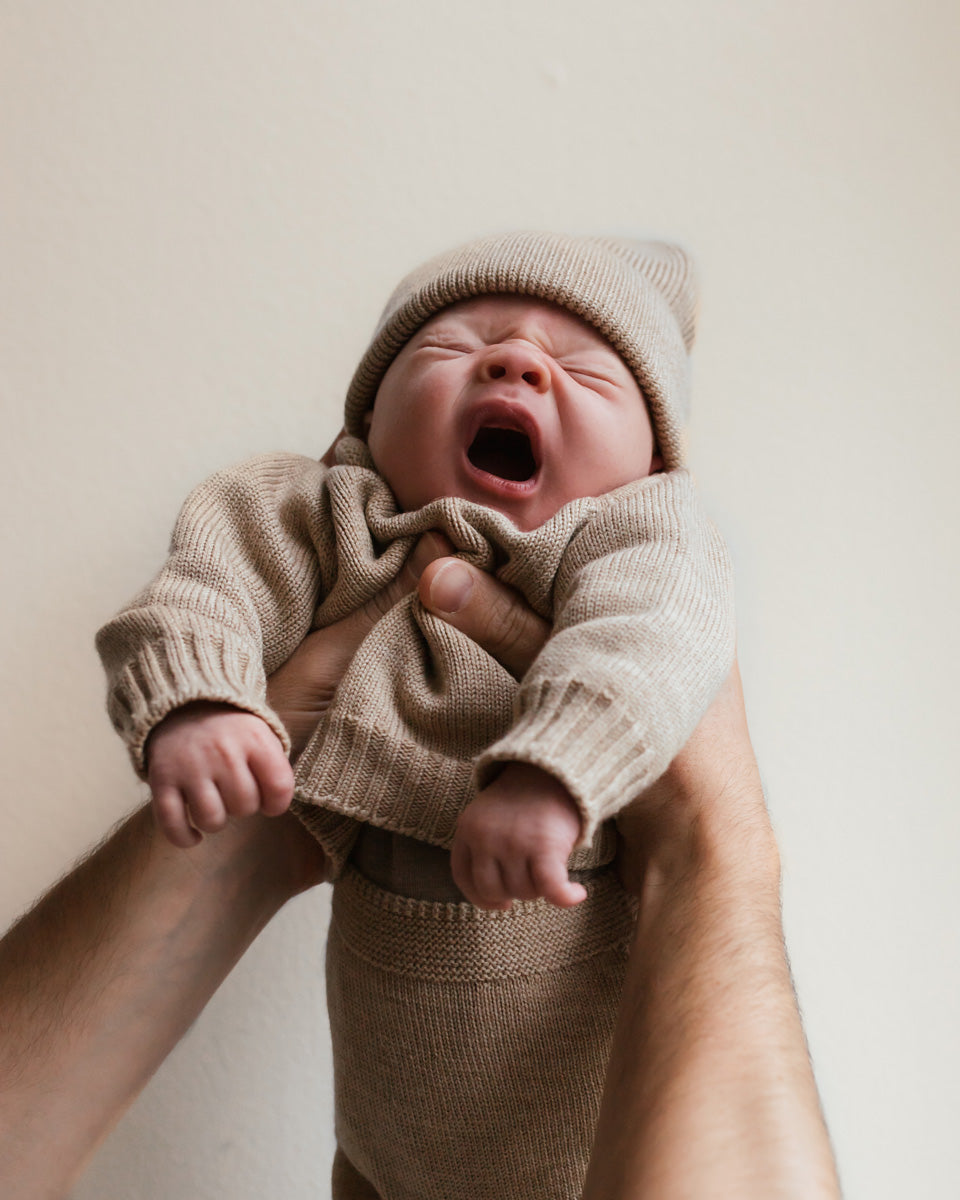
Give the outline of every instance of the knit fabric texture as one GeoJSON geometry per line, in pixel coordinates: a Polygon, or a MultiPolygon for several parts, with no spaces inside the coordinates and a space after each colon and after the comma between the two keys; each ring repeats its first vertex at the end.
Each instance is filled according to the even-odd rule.
{"type": "Polygon", "coordinates": [[[363,605],[396,577],[420,533],[441,529],[463,558],[520,591],[535,611],[553,623],[553,634],[520,684],[478,645],[407,596],[382,617],[358,649],[320,725],[295,766],[297,809],[317,806],[325,812],[309,825],[341,867],[352,842],[347,817],[449,848],[458,815],[503,763],[514,760],[538,765],[565,783],[582,813],[582,831],[570,867],[592,866],[605,859],[595,840],[600,826],[662,773],[694,728],[730,667],[734,644],[730,568],[723,542],[702,511],[686,470],[662,472],[599,497],[573,501],[537,530],[519,532],[504,515],[461,499],[441,498],[414,512],[400,512],[360,440],[345,438],[333,469],[298,455],[265,455],[215,475],[191,494],[178,518],[167,563],[155,580],[97,635],[109,682],[108,710],[142,776],[146,737],[167,712],[198,698],[225,702],[262,716],[289,746],[281,720],[266,704],[265,676],[286,661],[311,629],[331,624],[363,605]]]}
{"type": "Polygon", "coordinates": [[[587,899],[572,909],[561,910],[542,900],[518,902],[508,911],[488,911],[465,904],[419,902],[381,890],[350,867],[335,886],[327,949],[327,998],[334,1052],[336,1140],[356,1171],[336,1174],[335,1200],[374,1194],[382,1200],[442,1200],[468,1196],[476,1200],[575,1200],[581,1193],[595,1128],[636,908],[610,868],[587,883],[587,899]]]}
{"type": "Polygon", "coordinates": [[[348,390],[345,409],[346,430],[363,437],[363,418],[390,363],[410,337],[433,315],[453,303],[479,295],[509,293],[534,297],[556,303],[591,323],[620,354],[634,374],[647,401],[660,452],[668,469],[685,465],[685,427],[689,406],[689,352],[694,342],[697,305],[697,287],[692,260],[681,247],[663,242],[607,237],[584,237],[538,232],[521,232],[482,238],[435,257],[406,276],[392,294],[348,390]]]}

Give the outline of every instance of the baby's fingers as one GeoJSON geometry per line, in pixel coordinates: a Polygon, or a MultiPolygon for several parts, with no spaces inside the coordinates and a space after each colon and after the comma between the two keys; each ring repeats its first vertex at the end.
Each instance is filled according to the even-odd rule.
{"type": "Polygon", "coordinates": [[[227,824],[227,813],[217,785],[211,779],[184,789],[186,804],[191,822],[196,829],[203,833],[217,833],[227,824]]]}
{"type": "Polygon", "coordinates": [[[525,857],[502,859],[500,864],[507,895],[513,899],[524,900],[532,900],[538,898],[541,894],[532,876],[531,865],[525,857]]]}
{"type": "Polygon", "coordinates": [[[570,881],[565,861],[557,857],[540,857],[533,860],[530,870],[532,878],[537,890],[537,895],[542,896],[555,906],[563,908],[572,907],[582,902],[587,896],[586,888],[581,884],[570,881]]]}
{"type": "Polygon", "coordinates": [[[256,778],[246,762],[241,761],[230,764],[228,768],[214,777],[214,782],[219,792],[226,814],[230,817],[246,817],[258,812],[261,807],[261,792],[256,778]]]}
{"type": "Polygon", "coordinates": [[[497,860],[487,855],[473,854],[462,839],[457,839],[454,844],[451,862],[455,882],[469,901],[479,907],[501,910],[510,909],[512,901],[506,892],[497,860]]]}
{"type": "Polygon", "coordinates": [[[260,810],[267,816],[279,816],[288,809],[293,796],[294,786],[294,774],[290,763],[284,754],[280,741],[271,735],[272,741],[256,747],[248,755],[249,768],[259,788],[260,810]]]}
{"type": "Polygon", "coordinates": [[[155,819],[163,834],[173,845],[186,850],[201,842],[201,835],[188,823],[185,801],[177,788],[168,786],[154,791],[153,798],[153,810],[155,819]]]}
{"type": "Polygon", "coordinates": [[[487,855],[473,854],[472,859],[472,883],[474,895],[469,897],[475,905],[486,908],[502,910],[512,907],[512,900],[506,888],[499,862],[496,858],[487,855]]]}

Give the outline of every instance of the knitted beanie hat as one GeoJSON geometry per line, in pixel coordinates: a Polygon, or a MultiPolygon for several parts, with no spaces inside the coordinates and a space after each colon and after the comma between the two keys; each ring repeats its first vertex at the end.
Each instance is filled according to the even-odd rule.
{"type": "Polygon", "coordinates": [[[508,293],[532,296],[561,305],[594,326],[616,349],[635,375],[647,402],[661,455],[667,468],[681,466],[685,459],[684,429],[689,407],[689,352],[694,342],[697,296],[693,264],[683,248],[662,242],[528,232],[485,237],[435,257],[406,276],[394,291],[349,387],[344,411],[347,432],[363,437],[363,415],[372,406],[379,385],[392,360],[416,331],[437,312],[455,302],[480,295],[508,293]]]}

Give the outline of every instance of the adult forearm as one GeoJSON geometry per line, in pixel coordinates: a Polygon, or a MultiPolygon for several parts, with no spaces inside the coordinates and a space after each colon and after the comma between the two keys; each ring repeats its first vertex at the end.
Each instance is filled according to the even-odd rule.
{"type": "Polygon", "coordinates": [[[240,822],[188,852],[171,847],[157,831],[147,810],[138,811],[9,931],[0,946],[0,1191],[9,1200],[45,1200],[64,1196],[89,1155],[169,1053],[253,939],[288,898],[317,879],[318,862],[313,846],[294,818],[240,822]]]}
{"type": "Polygon", "coordinates": [[[814,1200],[839,1196],[834,1164],[795,999],[782,936],[778,862],[773,841],[760,837],[747,846],[735,845],[728,860],[719,852],[674,871],[650,871],[643,890],[640,916],[628,970],[584,1200],[673,1200],[712,1197],[814,1200]]]}

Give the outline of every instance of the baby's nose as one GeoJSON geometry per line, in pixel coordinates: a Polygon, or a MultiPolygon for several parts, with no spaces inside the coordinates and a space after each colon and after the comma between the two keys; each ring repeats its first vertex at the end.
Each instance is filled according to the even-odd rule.
{"type": "Polygon", "coordinates": [[[511,383],[523,382],[538,392],[546,392],[550,383],[549,368],[535,349],[515,344],[505,343],[491,348],[481,363],[480,376],[485,381],[504,380],[511,383]]]}

